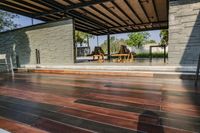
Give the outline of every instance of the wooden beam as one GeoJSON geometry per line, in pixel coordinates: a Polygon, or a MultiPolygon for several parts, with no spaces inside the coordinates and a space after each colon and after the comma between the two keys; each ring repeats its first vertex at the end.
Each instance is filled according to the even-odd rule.
{"type": "Polygon", "coordinates": [[[135,11],[130,5],[127,0],[124,0],[124,1],[131,11],[132,11],[133,15],[137,16],[135,17],[141,22],[139,23],[143,23],[143,22],[139,16],[135,11]]]}
{"type": "MultiPolygon", "coordinates": [[[[37,14],[37,16],[42,16],[51,14],[60,13],[62,12],[63,13],[76,9],[85,7],[97,4],[106,3],[106,2],[115,1],[113,0],[90,0],[92,1],[87,1],[79,3],[73,4],[68,5],[70,6],[65,6],[65,8],[60,10],[61,9],[51,11],[48,13],[37,14]]],[[[66,0],[65,1],[69,3],[73,1],[66,0]]],[[[53,1],[49,1],[50,3],[53,1]]]]}
{"type": "Polygon", "coordinates": [[[157,21],[159,21],[159,18],[156,6],[155,1],[156,0],[152,0],[153,6],[156,16],[157,21]]]}
{"type": "Polygon", "coordinates": [[[13,7],[19,8],[33,13],[33,15],[38,14],[36,13],[41,13],[37,11],[27,7],[20,5],[7,1],[3,0],[5,1],[2,1],[0,2],[6,5],[9,5],[13,7]]]}
{"type": "Polygon", "coordinates": [[[122,13],[134,24],[136,24],[132,18],[128,15],[127,14],[120,6],[113,1],[112,0],[112,4],[122,13]]]}
{"type": "MultiPolygon", "coordinates": [[[[151,26],[156,25],[160,24],[158,25],[162,24],[166,24],[167,26],[168,21],[165,21],[161,22],[155,22],[149,23],[137,24],[122,26],[114,27],[110,27],[109,30],[111,30],[123,28],[135,27],[148,26],[152,25],[151,26]]],[[[101,29],[98,30],[101,31],[99,30],[104,31],[101,29]]],[[[105,32],[106,30],[107,29],[104,30],[105,32]]]]}
{"type": "MultiPolygon", "coordinates": [[[[161,27],[157,27],[147,28],[141,29],[135,30],[137,29],[126,30],[122,32],[117,32],[111,33],[112,35],[117,34],[127,33],[134,32],[148,31],[159,30],[164,29],[168,29],[168,26],[163,26],[161,27]]],[[[109,32],[105,31],[101,34],[99,34],[99,36],[102,35],[107,35],[107,33],[109,32]]],[[[90,32],[92,31],[87,31],[90,32]]]]}
{"type": "MultiPolygon", "coordinates": [[[[101,11],[95,7],[94,6],[90,6],[90,8],[91,8],[103,16],[107,18],[116,24],[120,26],[121,25],[122,26],[120,23],[113,19],[105,13],[101,11]]],[[[85,2],[85,0],[81,0],[81,2],[85,2]]],[[[102,18],[101,17],[101,19],[102,19],[102,18]]]]}
{"type": "Polygon", "coordinates": [[[147,18],[148,22],[151,22],[147,13],[142,3],[141,4],[141,0],[138,1],[138,2],[142,9],[144,13],[146,18],[147,18]]]}

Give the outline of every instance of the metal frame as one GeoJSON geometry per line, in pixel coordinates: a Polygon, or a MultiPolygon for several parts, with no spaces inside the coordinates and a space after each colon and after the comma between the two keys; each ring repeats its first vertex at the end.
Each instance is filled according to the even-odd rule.
{"type": "Polygon", "coordinates": [[[163,45],[156,45],[154,46],[150,46],[150,50],[149,48],[150,52],[149,50],[150,55],[149,60],[150,58],[150,62],[152,62],[152,57],[153,59],[152,52],[152,48],[157,47],[161,47],[162,48],[163,46],[164,50],[164,63],[166,63],[166,45],[161,46],[163,45]]]}
{"type": "MultiPolygon", "coordinates": [[[[96,35],[107,35],[109,29],[110,34],[124,33],[129,32],[133,32],[149,30],[158,29],[163,29],[168,28],[168,15],[167,13],[167,18],[164,20],[160,20],[157,8],[160,6],[152,0],[152,5],[151,9],[155,11],[155,16],[157,21],[151,21],[150,16],[143,2],[149,2],[142,0],[138,0],[138,5],[140,9],[144,14],[143,18],[139,14],[131,4],[129,0],[124,0],[120,3],[115,0],[89,0],[91,1],[82,0],[76,1],[76,3],[72,0],[63,0],[68,4],[66,5],[62,4],[57,1],[42,0],[40,1],[23,1],[17,0],[15,1],[5,0],[0,2],[0,9],[12,12],[30,17],[35,19],[39,19],[46,22],[60,20],[68,18],[72,18],[79,21],[75,21],[75,29],[78,30],[96,35]],[[125,5],[129,11],[129,13],[122,8],[121,4],[125,5]],[[132,14],[138,21],[134,20],[131,16],[132,14]],[[104,11],[97,8],[97,5],[103,9],[104,11]],[[145,22],[144,19],[148,19],[148,22],[145,22]],[[47,10],[44,6],[50,9],[51,10],[47,10]],[[119,12],[120,13],[115,13],[115,10],[119,12]],[[158,23],[154,25],[151,23],[158,23]],[[40,5],[33,4],[35,3],[40,5]],[[108,15],[107,13],[112,14],[108,15]],[[83,25],[86,24],[87,26],[83,25]]],[[[168,12],[168,0],[162,0],[167,2],[165,11],[166,10],[168,14],[168,12]]]]}

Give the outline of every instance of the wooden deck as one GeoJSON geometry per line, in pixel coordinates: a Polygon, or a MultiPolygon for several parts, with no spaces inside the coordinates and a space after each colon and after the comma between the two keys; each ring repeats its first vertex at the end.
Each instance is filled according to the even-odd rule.
{"type": "Polygon", "coordinates": [[[148,77],[134,77],[106,76],[84,75],[66,75],[44,74],[18,73],[13,80],[7,75],[0,75],[0,128],[15,133],[43,133],[47,132],[62,133],[89,133],[94,132],[117,133],[141,133],[145,132],[150,133],[185,133],[200,132],[200,91],[198,91],[192,87],[193,82],[188,80],[170,79],[163,79],[148,77]]]}

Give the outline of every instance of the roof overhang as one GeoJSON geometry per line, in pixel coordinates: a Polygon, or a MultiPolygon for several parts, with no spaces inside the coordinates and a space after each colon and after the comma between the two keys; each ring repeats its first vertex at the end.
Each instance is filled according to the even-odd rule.
{"type": "Polygon", "coordinates": [[[26,16],[37,19],[47,22],[60,20],[68,18],[74,18],[75,22],[75,29],[78,30],[96,35],[103,35],[108,33],[113,34],[118,33],[133,32],[149,30],[165,29],[168,28],[168,10],[169,6],[168,4],[168,0],[4,0],[0,2],[0,9],[11,12],[26,16]]]}

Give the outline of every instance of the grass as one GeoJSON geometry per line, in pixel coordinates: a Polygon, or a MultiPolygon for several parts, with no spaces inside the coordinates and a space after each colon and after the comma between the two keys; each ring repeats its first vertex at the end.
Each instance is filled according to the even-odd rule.
{"type": "MultiPolygon", "coordinates": [[[[139,53],[134,56],[137,58],[149,58],[150,56],[150,54],[148,53],[139,53]]],[[[164,58],[164,53],[160,52],[161,53],[152,53],[152,57],[155,58],[164,58]]],[[[167,58],[168,57],[168,53],[166,53],[165,57],[167,58]]]]}

